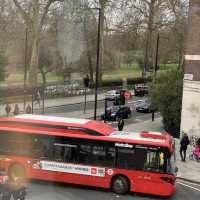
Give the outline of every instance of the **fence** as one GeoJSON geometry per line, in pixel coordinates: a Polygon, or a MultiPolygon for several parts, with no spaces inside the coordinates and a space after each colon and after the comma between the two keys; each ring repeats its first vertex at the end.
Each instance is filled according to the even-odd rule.
{"type": "Polygon", "coordinates": [[[199,138],[195,135],[191,135],[193,136],[190,136],[190,145],[194,146],[195,144],[196,146],[196,143],[198,139],[199,138]]]}

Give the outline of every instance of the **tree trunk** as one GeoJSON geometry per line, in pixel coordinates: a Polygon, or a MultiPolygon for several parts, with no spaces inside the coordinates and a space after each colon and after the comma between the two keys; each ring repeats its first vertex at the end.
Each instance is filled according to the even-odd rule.
{"type": "Polygon", "coordinates": [[[29,75],[29,80],[30,84],[32,87],[36,87],[37,86],[37,82],[38,66],[39,50],[39,40],[37,36],[33,39],[32,55],[31,56],[30,66],[29,75]]]}
{"type": "Polygon", "coordinates": [[[88,49],[87,53],[88,65],[89,74],[90,78],[90,84],[93,85],[94,83],[94,76],[93,78],[94,72],[92,63],[92,59],[90,51],[88,49]]]}
{"type": "Polygon", "coordinates": [[[44,72],[41,73],[42,75],[43,84],[45,87],[46,83],[46,74],[48,74],[44,72]]]}
{"type": "Polygon", "coordinates": [[[154,16],[155,0],[151,0],[149,7],[149,14],[147,30],[146,37],[145,55],[144,60],[144,72],[149,71],[150,67],[151,69],[152,63],[152,62],[150,54],[152,50],[152,38],[153,30],[154,16]]]}

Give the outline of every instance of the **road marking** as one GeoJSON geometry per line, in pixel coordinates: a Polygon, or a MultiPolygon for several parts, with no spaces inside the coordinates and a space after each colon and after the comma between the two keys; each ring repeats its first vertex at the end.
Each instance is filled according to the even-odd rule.
{"type": "MultiPolygon", "coordinates": [[[[200,186],[200,184],[195,183],[187,181],[181,180],[181,183],[185,183],[189,182],[190,185],[200,186]]],[[[178,182],[179,182],[179,181],[178,180],[178,182]]]]}
{"type": "Polygon", "coordinates": [[[134,121],[137,122],[143,122],[144,120],[137,118],[136,117],[134,121]]]}
{"type": "Polygon", "coordinates": [[[188,187],[199,192],[200,192],[200,189],[194,187],[180,182],[175,182],[186,187],[188,187]]]}

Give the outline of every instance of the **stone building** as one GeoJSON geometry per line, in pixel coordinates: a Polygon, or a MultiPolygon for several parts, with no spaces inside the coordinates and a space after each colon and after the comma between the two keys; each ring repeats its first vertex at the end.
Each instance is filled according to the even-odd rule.
{"type": "Polygon", "coordinates": [[[187,38],[185,58],[185,72],[184,76],[183,97],[182,106],[181,127],[181,131],[189,134],[189,136],[195,136],[200,137],[200,0],[190,0],[189,13],[187,38]]]}

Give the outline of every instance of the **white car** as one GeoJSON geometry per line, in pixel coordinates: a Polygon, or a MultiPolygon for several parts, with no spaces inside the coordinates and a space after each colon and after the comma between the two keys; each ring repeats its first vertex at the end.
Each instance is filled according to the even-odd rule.
{"type": "Polygon", "coordinates": [[[109,100],[114,100],[115,98],[120,96],[120,92],[116,90],[112,90],[108,91],[105,95],[105,98],[109,100]]]}

